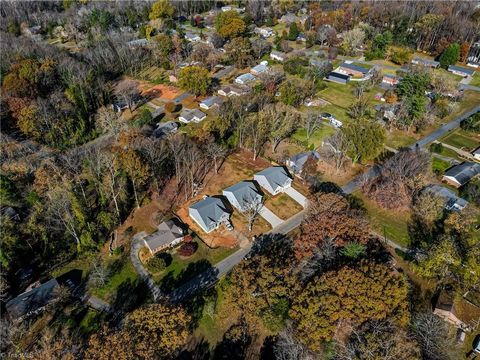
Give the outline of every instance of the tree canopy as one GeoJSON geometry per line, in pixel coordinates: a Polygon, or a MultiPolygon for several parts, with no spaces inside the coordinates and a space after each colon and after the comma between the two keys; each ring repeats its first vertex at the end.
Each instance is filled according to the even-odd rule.
{"type": "Polygon", "coordinates": [[[211,78],[207,69],[197,66],[189,66],[180,70],[178,79],[178,83],[180,87],[187,91],[191,92],[196,95],[205,95],[208,91],[210,87],[211,82],[211,78]]]}

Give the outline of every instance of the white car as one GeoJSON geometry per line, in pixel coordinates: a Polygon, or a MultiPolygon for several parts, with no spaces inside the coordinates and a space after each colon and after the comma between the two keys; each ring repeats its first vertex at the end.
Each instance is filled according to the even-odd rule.
{"type": "Polygon", "coordinates": [[[225,225],[228,231],[232,231],[234,229],[232,223],[229,221],[225,223],[225,225]]]}

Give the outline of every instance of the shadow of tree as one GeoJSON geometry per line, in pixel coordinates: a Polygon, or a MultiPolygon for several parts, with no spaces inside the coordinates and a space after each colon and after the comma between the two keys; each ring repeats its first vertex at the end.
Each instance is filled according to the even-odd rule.
{"type": "Polygon", "coordinates": [[[340,194],[342,193],[342,189],[336,184],[332,182],[325,181],[325,182],[320,181],[316,181],[311,184],[310,188],[310,192],[313,193],[319,192],[340,194]]]}
{"type": "Polygon", "coordinates": [[[111,305],[113,309],[117,312],[125,313],[130,312],[141,305],[145,302],[150,293],[148,287],[143,280],[135,280],[127,279],[119,285],[115,298],[111,305]]]}
{"type": "Polygon", "coordinates": [[[213,268],[211,263],[204,259],[191,263],[176,276],[175,275],[174,271],[171,271],[164,276],[159,285],[161,290],[167,293],[171,292],[175,289],[184,284],[196,276],[200,274],[208,271],[213,268]]]}
{"type": "Polygon", "coordinates": [[[224,335],[222,341],[218,343],[214,351],[212,360],[242,360],[246,358],[248,348],[252,340],[250,333],[249,335],[248,326],[243,322],[231,326],[224,335]]]}
{"type": "Polygon", "coordinates": [[[204,339],[198,342],[191,348],[182,350],[180,354],[175,359],[182,360],[207,360],[211,358],[210,350],[210,346],[208,342],[204,339]]]}

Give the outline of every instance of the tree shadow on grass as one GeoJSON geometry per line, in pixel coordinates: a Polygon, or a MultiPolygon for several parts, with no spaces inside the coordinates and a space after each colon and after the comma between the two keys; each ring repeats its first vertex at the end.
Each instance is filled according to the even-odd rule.
{"type": "Polygon", "coordinates": [[[180,354],[175,359],[182,360],[206,360],[210,359],[210,347],[209,342],[203,339],[192,346],[188,346],[188,349],[182,350],[180,354]]]}
{"type": "Polygon", "coordinates": [[[249,332],[248,326],[243,322],[230,327],[225,333],[221,342],[217,344],[213,354],[213,360],[241,360],[246,359],[247,351],[252,341],[252,338],[249,332]]]}
{"type": "Polygon", "coordinates": [[[117,312],[124,313],[130,312],[137,308],[145,302],[150,293],[148,287],[143,280],[138,279],[136,280],[127,279],[118,286],[115,298],[112,304],[113,309],[117,312]]]}
{"type": "Polygon", "coordinates": [[[195,262],[189,263],[187,267],[180,272],[176,277],[173,271],[171,271],[164,276],[160,282],[160,288],[164,293],[169,293],[176,289],[180,286],[184,284],[198,275],[202,273],[207,272],[213,269],[212,264],[208,261],[204,259],[195,262]]]}

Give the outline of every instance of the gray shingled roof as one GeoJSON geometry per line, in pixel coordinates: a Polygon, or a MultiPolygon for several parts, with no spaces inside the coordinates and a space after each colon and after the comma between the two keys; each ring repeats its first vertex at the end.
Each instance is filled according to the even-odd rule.
{"type": "Polygon", "coordinates": [[[462,72],[469,75],[473,75],[475,72],[475,70],[453,65],[450,65],[448,68],[449,71],[453,71],[462,72]]]}
{"type": "Polygon", "coordinates": [[[425,190],[431,192],[444,199],[446,203],[446,207],[451,208],[455,203],[459,208],[463,208],[469,203],[464,199],[459,197],[451,190],[445,187],[440,185],[432,184],[425,188],[425,190]]]}
{"type": "Polygon", "coordinates": [[[172,220],[168,220],[158,225],[158,230],[144,239],[150,249],[155,249],[161,246],[168,245],[177,239],[184,237],[183,230],[172,220]]]}
{"type": "Polygon", "coordinates": [[[318,152],[314,151],[310,151],[306,152],[298,153],[290,158],[290,162],[293,164],[292,167],[296,172],[301,171],[304,165],[310,156],[314,156],[316,159],[320,159],[320,155],[318,152]]]}
{"type": "Polygon", "coordinates": [[[271,167],[263,170],[255,174],[257,176],[264,176],[267,181],[271,186],[274,190],[278,187],[283,187],[288,180],[292,180],[290,176],[283,166],[277,166],[275,167],[271,167]]]}
{"type": "Polygon", "coordinates": [[[258,197],[262,198],[262,196],[255,182],[251,181],[242,181],[238,183],[225,189],[223,193],[228,192],[232,193],[237,200],[241,207],[243,208],[245,202],[258,197]]]}
{"type": "Polygon", "coordinates": [[[466,184],[469,180],[480,173],[480,164],[472,162],[464,162],[460,164],[452,167],[445,172],[444,176],[454,177],[458,183],[462,185],[466,184]]]}
{"type": "Polygon", "coordinates": [[[356,64],[346,63],[345,62],[341,64],[340,67],[348,69],[355,71],[360,72],[363,74],[367,74],[370,70],[366,68],[360,66],[354,65],[356,64]]]}
{"type": "Polygon", "coordinates": [[[227,208],[221,198],[215,197],[206,197],[206,198],[190,206],[190,209],[193,209],[197,211],[196,213],[191,213],[197,222],[201,223],[204,228],[207,229],[213,224],[217,224],[222,218],[225,214],[230,212],[227,208]]]}

